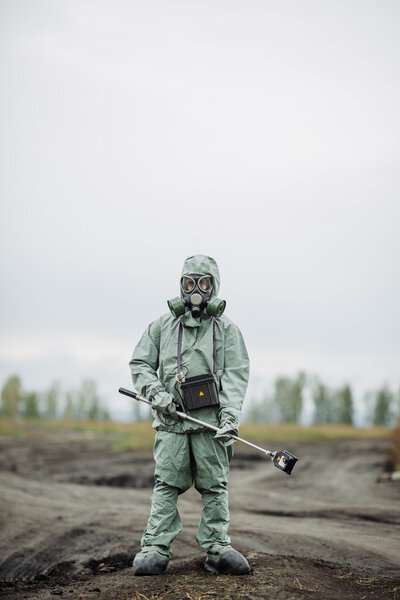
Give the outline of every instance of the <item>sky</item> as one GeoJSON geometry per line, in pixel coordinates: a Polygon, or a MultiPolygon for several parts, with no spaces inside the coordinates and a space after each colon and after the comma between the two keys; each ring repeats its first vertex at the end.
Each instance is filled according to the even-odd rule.
{"type": "Polygon", "coordinates": [[[221,297],[227,300],[226,315],[241,328],[249,353],[252,371],[246,402],[269,387],[277,375],[295,376],[300,369],[319,375],[329,386],[352,385],[360,411],[364,392],[387,383],[394,389],[400,387],[400,201],[400,78],[399,2],[393,1],[278,2],[249,0],[245,1],[1,0],[0,11],[0,385],[13,373],[19,374],[26,389],[43,390],[58,378],[64,389],[77,388],[84,377],[97,380],[101,397],[117,418],[129,418],[131,402],[117,393],[118,386],[132,387],[128,363],[136,343],[149,323],[168,310],[166,300],[179,294],[179,278],[184,258],[200,252],[216,258],[221,271],[221,297]]]}

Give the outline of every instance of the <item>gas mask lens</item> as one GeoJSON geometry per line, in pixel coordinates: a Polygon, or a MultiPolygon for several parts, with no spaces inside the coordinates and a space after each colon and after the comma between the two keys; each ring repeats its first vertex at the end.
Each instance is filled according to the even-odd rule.
{"type": "Polygon", "coordinates": [[[195,289],[196,285],[196,280],[199,290],[205,293],[211,292],[212,288],[212,277],[207,275],[197,277],[196,279],[192,277],[188,276],[183,276],[181,279],[181,288],[184,293],[191,293],[195,289]]]}
{"type": "Polygon", "coordinates": [[[196,283],[195,282],[192,278],[187,276],[183,276],[181,279],[181,287],[183,292],[185,293],[189,293],[193,291],[195,287],[196,283]]]}
{"type": "Polygon", "coordinates": [[[198,285],[201,291],[206,292],[210,292],[212,289],[212,278],[209,276],[203,276],[205,277],[201,277],[198,281],[198,285]]]}

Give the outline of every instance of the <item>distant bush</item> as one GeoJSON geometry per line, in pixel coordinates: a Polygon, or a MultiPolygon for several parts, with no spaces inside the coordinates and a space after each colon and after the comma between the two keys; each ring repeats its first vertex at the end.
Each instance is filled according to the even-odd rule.
{"type": "MultiPolygon", "coordinates": [[[[354,399],[352,390],[349,383],[335,389],[327,385],[318,377],[307,375],[301,371],[295,378],[281,376],[275,379],[272,393],[267,391],[259,398],[253,397],[250,401],[245,420],[250,423],[268,423],[272,424],[287,423],[301,423],[305,394],[309,397],[312,403],[312,421],[313,425],[338,424],[354,425],[354,399]]],[[[394,426],[396,419],[400,418],[400,391],[396,394],[390,390],[388,386],[384,386],[374,391],[367,392],[364,397],[366,407],[365,426],[394,426]]]]}
{"type": "Polygon", "coordinates": [[[22,388],[20,378],[16,375],[11,375],[6,381],[2,388],[1,395],[1,414],[5,416],[16,418],[19,414],[20,406],[22,398],[22,388]]]}
{"type": "Polygon", "coordinates": [[[60,384],[57,380],[45,392],[28,391],[24,390],[19,376],[11,375],[4,384],[1,391],[1,403],[0,412],[2,416],[14,418],[35,418],[54,419],[63,417],[72,420],[110,420],[110,415],[104,407],[97,391],[97,383],[86,378],[76,390],[67,390],[63,395],[60,390],[60,384]]]}
{"type": "Polygon", "coordinates": [[[337,389],[332,389],[320,382],[319,378],[315,380],[312,385],[312,396],[314,407],[313,424],[347,424],[352,425],[354,420],[353,415],[354,410],[353,395],[350,386],[346,385],[337,389]]]}
{"type": "Polygon", "coordinates": [[[283,376],[278,377],[274,383],[274,389],[272,394],[265,393],[263,397],[259,400],[255,399],[251,401],[246,420],[253,423],[299,423],[303,406],[303,389],[305,381],[305,374],[301,372],[294,378],[283,376]]]}
{"type": "Polygon", "coordinates": [[[314,424],[353,424],[354,405],[352,392],[350,386],[346,385],[337,389],[331,389],[316,376],[308,376],[303,372],[299,372],[296,377],[281,376],[275,379],[272,393],[265,392],[261,399],[252,398],[249,409],[248,408],[246,421],[252,423],[268,423],[272,424],[287,423],[301,423],[304,404],[305,392],[310,396],[313,404],[313,411],[312,420],[314,424]]]}
{"type": "Polygon", "coordinates": [[[364,404],[365,402],[367,412],[366,421],[371,425],[395,426],[398,419],[400,419],[400,388],[397,393],[397,394],[390,389],[388,385],[385,385],[376,390],[367,392],[364,396],[364,404]]]}
{"type": "Polygon", "coordinates": [[[394,471],[395,470],[400,470],[400,418],[399,418],[390,438],[389,461],[394,471]]]}

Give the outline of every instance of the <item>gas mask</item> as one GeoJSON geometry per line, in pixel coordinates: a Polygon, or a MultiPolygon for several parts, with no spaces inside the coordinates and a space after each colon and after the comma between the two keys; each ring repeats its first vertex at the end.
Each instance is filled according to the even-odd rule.
{"type": "Polygon", "coordinates": [[[220,317],[225,310],[226,302],[217,298],[211,298],[213,287],[213,280],[210,275],[204,274],[191,273],[181,277],[180,285],[181,289],[181,298],[177,297],[167,302],[173,316],[178,317],[185,313],[186,307],[190,310],[193,317],[200,318],[202,312],[204,311],[211,316],[220,317]]]}

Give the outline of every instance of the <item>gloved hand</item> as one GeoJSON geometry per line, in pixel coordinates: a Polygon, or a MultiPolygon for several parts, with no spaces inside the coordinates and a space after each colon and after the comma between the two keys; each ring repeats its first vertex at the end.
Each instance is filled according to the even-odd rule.
{"type": "Polygon", "coordinates": [[[173,396],[165,391],[160,391],[153,396],[151,400],[152,407],[158,411],[172,418],[176,421],[180,419],[177,414],[177,411],[173,396]]]}
{"type": "Polygon", "coordinates": [[[224,442],[227,447],[232,444],[236,441],[231,437],[228,434],[238,435],[238,431],[234,423],[228,421],[221,425],[217,433],[215,434],[214,439],[218,439],[224,442]]]}

